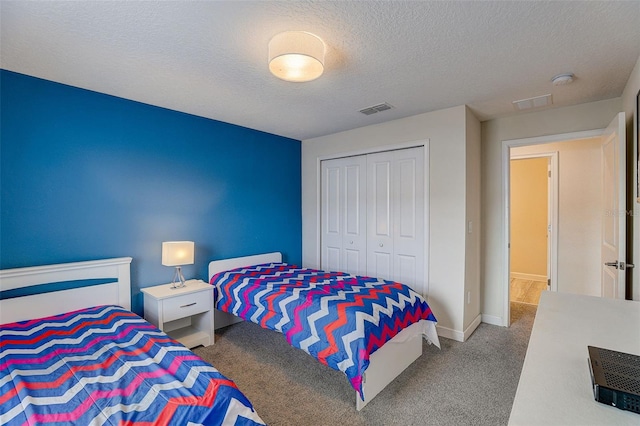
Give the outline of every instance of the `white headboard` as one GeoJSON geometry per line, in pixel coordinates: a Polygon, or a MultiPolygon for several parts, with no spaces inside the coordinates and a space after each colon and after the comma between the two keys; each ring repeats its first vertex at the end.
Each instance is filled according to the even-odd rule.
{"type": "Polygon", "coordinates": [[[121,306],[127,309],[131,309],[131,294],[130,269],[131,257],[123,257],[101,260],[69,263],[0,270],[0,290],[4,291],[28,287],[43,284],[82,280],[99,279],[113,279],[113,282],[90,286],[0,300],[0,324],[54,315],[98,305],[112,304],[121,306]]]}
{"type": "Polygon", "coordinates": [[[273,252],[271,253],[261,254],[241,257],[225,259],[213,261],[209,262],[209,281],[214,274],[221,272],[242,267],[272,262],[282,262],[282,254],[279,252],[273,252]]]}

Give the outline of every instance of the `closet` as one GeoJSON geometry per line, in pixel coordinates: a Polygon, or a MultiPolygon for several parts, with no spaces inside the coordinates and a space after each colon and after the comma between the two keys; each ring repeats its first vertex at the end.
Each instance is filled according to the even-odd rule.
{"type": "Polygon", "coordinates": [[[321,162],[321,266],[323,270],[341,271],[401,282],[424,294],[426,289],[425,250],[427,246],[427,234],[425,224],[425,175],[424,146],[325,160],[321,162]]]}

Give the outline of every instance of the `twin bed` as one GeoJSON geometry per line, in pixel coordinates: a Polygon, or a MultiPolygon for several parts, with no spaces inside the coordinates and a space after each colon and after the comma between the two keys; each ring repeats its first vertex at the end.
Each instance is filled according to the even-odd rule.
{"type": "MultiPolygon", "coordinates": [[[[264,424],[246,397],[233,383],[214,368],[146,321],[130,311],[130,257],[96,261],[13,269],[0,271],[0,288],[3,292],[50,283],[90,280],[96,285],[0,300],[0,424],[26,424],[52,421],[82,424],[111,424],[123,422],[133,424],[264,424]]],[[[235,316],[283,333],[291,345],[307,352],[322,363],[345,373],[356,392],[356,407],[359,411],[422,353],[422,337],[439,346],[434,317],[425,300],[406,286],[364,277],[299,268],[283,263],[280,252],[215,261],[209,263],[209,278],[216,295],[216,308],[235,316]]]]}
{"type": "Polygon", "coordinates": [[[89,425],[118,424],[142,425],[187,424],[225,425],[230,424],[253,425],[264,424],[246,397],[233,383],[214,368],[146,321],[130,311],[130,257],[107,260],[4,270],[0,271],[0,290],[8,292],[49,283],[87,282],[92,283],[106,281],[92,286],[0,300],[0,425],[41,424],[45,423],[89,425]]]}
{"type": "Polygon", "coordinates": [[[297,267],[283,263],[280,252],[213,261],[209,265],[209,280],[214,287],[215,307],[223,312],[284,334],[289,344],[310,354],[323,364],[345,373],[356,393],[356,409],[360,410],[422,354],[422,338],[440,347],[436,329],[436,321],[425,299],[406,285],[367,277],[360,277],[338,272],[329,272],[297,267]]]}

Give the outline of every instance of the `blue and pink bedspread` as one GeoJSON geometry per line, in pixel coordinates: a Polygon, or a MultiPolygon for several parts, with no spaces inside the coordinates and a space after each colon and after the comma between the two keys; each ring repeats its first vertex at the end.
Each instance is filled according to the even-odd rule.
{"type": "Polygon", "coordinates": [[[216,308],[276,331],[283,333],[290,345],[303,350],[330,367],[345,373],[353,386],[363,398],[362,391],[363,374],[368,366],[370,355],[404,329],[414,323],[420,322],[430,326],[432,333],[423,332],[428,340],[439,346],[435,329],[436,319],[424,298],[407,286],[399,283],[337,272],[327,272],[293,266],[282,263],[269,263],[222,272],[212,276],[210,283],[215,286],[216,308]]]}
{"type": "Polygon", "coordinates": [[[9,324],[0,325],[0,425],[58,424],[91,425],[176,425],[199,424],[213,425],[230,424],[250,425],[263,424],[247,399],[237,388],[235,384],[193,353],[135,314],[117,306],[100,306],[51,317],[9,324]]]}

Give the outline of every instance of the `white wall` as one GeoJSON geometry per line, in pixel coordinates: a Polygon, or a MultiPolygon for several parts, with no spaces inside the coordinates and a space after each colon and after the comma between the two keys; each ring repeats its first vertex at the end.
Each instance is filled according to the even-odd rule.
{"type": "Polygon", "coordinates": [[[600,280],[601,270],[600,242],[602,222],[601,209],[602,178],[601,167],[601,138],[578,140],[513,148],[511,155],[526,155],[558,151],[558,182],[559,186],[558,227],[558,292],[562,292],[600,296],[601,292],[600,280]]]}
{"type": "MultiPolygon", "coordinates": [[[[466,201],[467,168],[466,163],[467,120],[473,125],[474,120],[466,117],[471,114],[465,105],[446,109],[303,141],[302,146],[302,169],[303,265],[318,268],[320,264],[318,214],[319,192],[319,159],[347,153],[372,151],[383,147],[429,139],[429,246],[429,289],[428,300],[438,320],[439,327],[459,332],[463,330],[464,312],[466,221],[467,216],[476,218],[478,214],[467,210],[466,201]]],[[[469,287],[473,298],[478,298],[479,284],[475,285],[470,282],[469,287]]]]}
{"type": "Polygon", "coordinates": [[[495,319],[504,319],[505,296],[506,292],[504,287],[509,280],[503,275],[506,268],[503,253],[503,232],[504,228],[503,217],[504,210],[502,188],[502,141],[524,138],[599,129],[605,128],[622,108],[620,97],[613,99],[561,108],[555,108],[482,122],[482,280],[482,314],[495,319]]]}
{"type": "Polygon", "coordinates": [[[638,158],[637,146],[638,134],[637,135],[638,123],[634,125],[636,106],[636,97],[640,88],[640,57],[638,60],[623,92],[622,99],[622,106],[625,113],[627,130],[627,142],[630,146],[628,157],[628,170],[632,171],[628,183],[628,187],[632,188],[632,202],[629,208],[633,214],[632,218],[633,228],[633,262],[636,266],[632,271],[632,277],[633,289],[632,294],[633,300],[640,300],[640,206],[636,201],[638,197],[636,185],[637,174],[638,172],[636,159],[638,158]]]}
{"type": "MultiPolygon", "coordinates": [[[[466,195],[466,214],[467,226],[471,223],[471,233],[467,227],[465,277],[464,298],[463,303],[467,305],[464,309],[464,320],[463,327],[466,331],[480,314],[481,300],[480,294],[481,248],[481,154],[480,123],[474,115],[469,113],[467,117],[466,126],[467,131],[466,138],[466,160],[467,164],[466,173],[467,184],[466,195]]],[[[437,245],[432,248],[437,251],[437,245]]]]}

